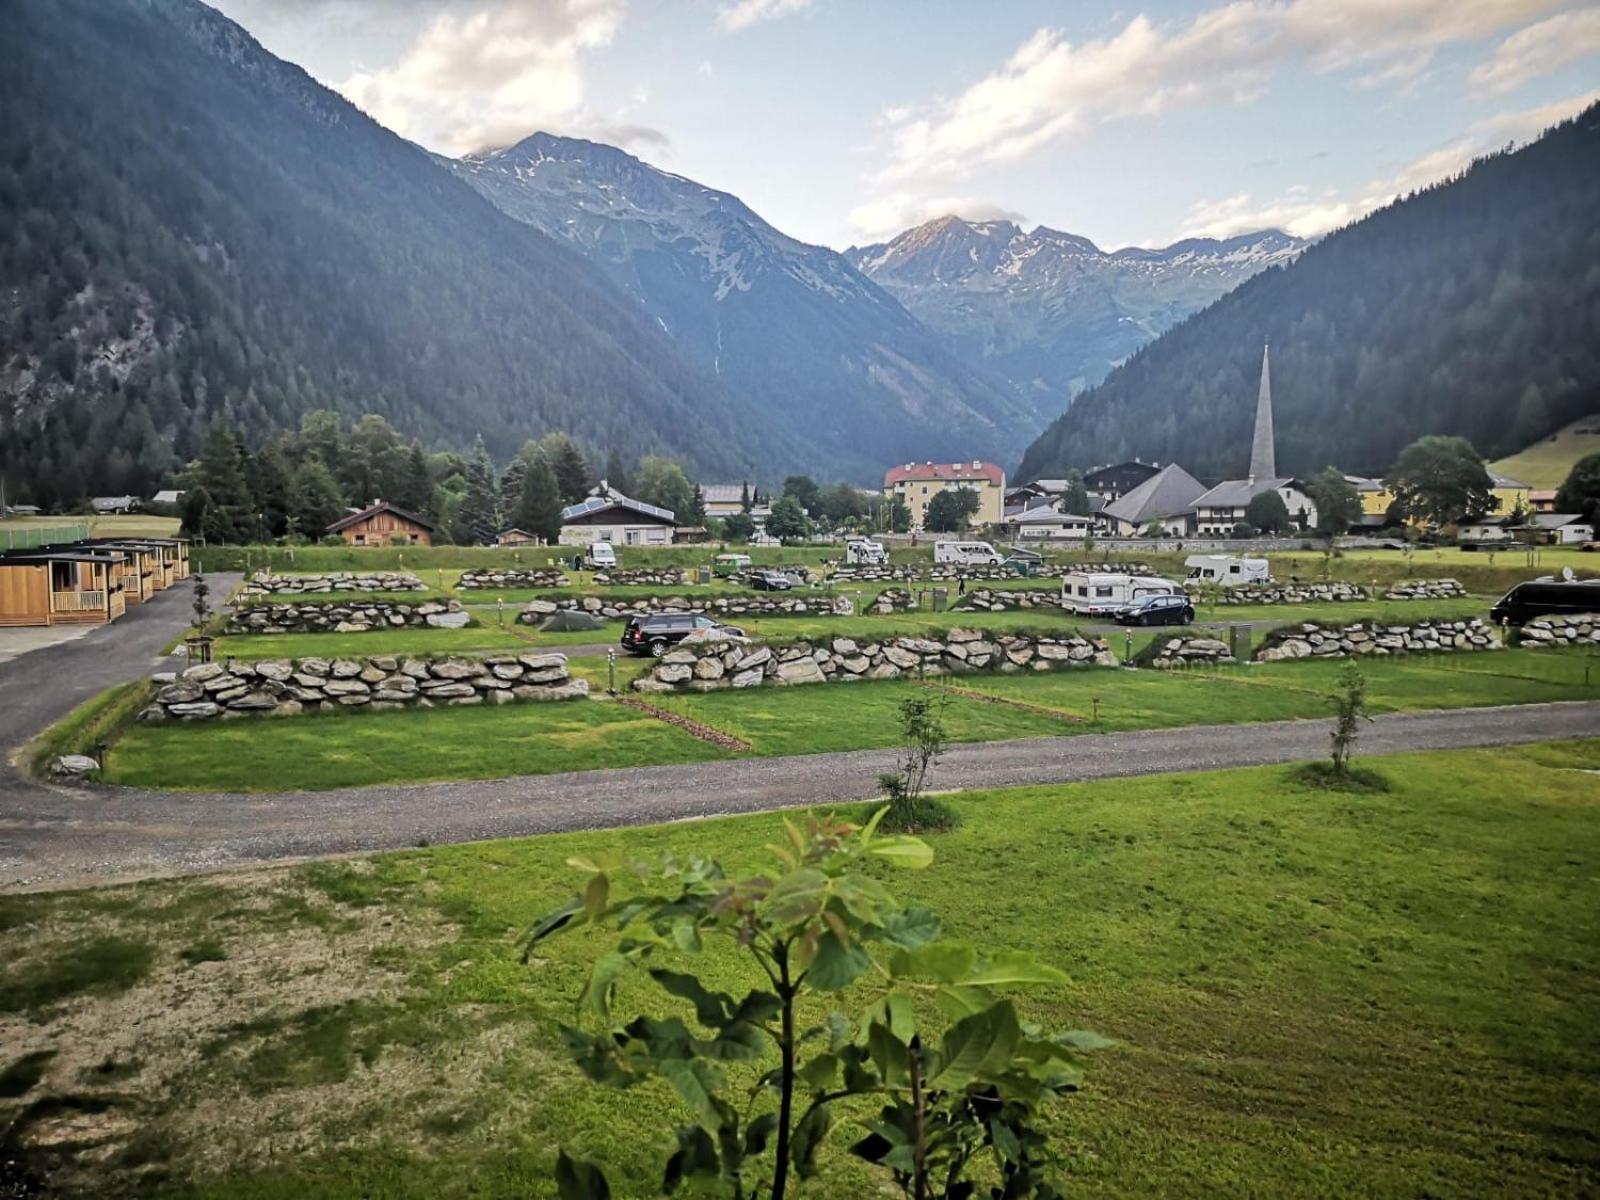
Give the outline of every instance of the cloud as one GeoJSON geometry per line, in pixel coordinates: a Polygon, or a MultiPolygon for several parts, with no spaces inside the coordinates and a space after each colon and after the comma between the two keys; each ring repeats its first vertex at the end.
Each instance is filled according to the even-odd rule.
{"type": "Polygon", "coordinates": [[[724,31],[737,31],[764,21],[782,18],[799,12],[809,7],[813,0],[737,0],[737,2],[725,5],[717,12],[716,25],[724,31]]]}
{"type": "Polygon", "coordinates": [[[1470,76],[1471,82],[1486,92],[1498,94],[1514,90],[1529,81],[1585,57],[1600,53],[1600,8],[1586,8],[1562,13],[1522,29],[1501,42],[1493,57],[1476,68],[1470,76]]]}
{"type": "Polygon", "coordinates": [[[581,125],[583,137],[633,151],[646,151],[652,148],[668,152],[671,148],[671,139],[665,132],[651,127],[632,124],[614,124],[599,123],[581,125]]]}
{"type": "Polygon", "coordinates": [[[869,241],[899,234],[907,229],[944,216],[957,216],[971,222],[1006,221],[1021,224],[1025,219],[1023,214],[996,204],[968,197],[953,196],[920,199],[901,192],[863,204],[850,212],[848,221],[861,238],[869,241]]]}
{"type": "Polygon", "coordinates": [[[1477,123],[1469,134],[1430,151],[1391,176],[1373,179],[1347,196],[1331,190],[1313,198],[1302,184],[1289,188],[1276,198],[1255,203],[1250,193],[1241,193],[1219,200],[1204,200],[1194,205],[1185,218],[1181,236],[1225,237],[1270,227],[1280,228],[1299,237],[1315,237],[1357,220],[1403,196],[1463,172],[1473,160],[1510,141],[1524,142],[1535,138],[1546,129],[1600,101],[1600,88],[1534,108],[1501,114],[1477,123]]]}
{"type": "Polygon", "coordinates": [[[538,128],[573,123],[582,117],[585,55],[612,42],[624,16],[625,0],[549,0],[543,3],[501,0],[468,10],[446,9],[433,18],[392,65],[356,72],[337,86],[340,91],[388,128],[432,148],[457,153],[510,143],[538,128]]]}
{"type": "Polygon", "coordinates": [[[1074,44],[1056,29],[1040,29],[1023,42],[1002,65],[951,99],[925,106],[889,123],[887,163],[880,176],[886,183],[963,175],[993,164],[1017,161],[1075,132],[1114,120],[1149,116],[1210,103],[1238,103],[1260,95],[1278,70],[1292,66],[1319,72],[1354,71],[1369,85],[1413,81],[1428,65],[1436,48],[1483,38],[1556,7],[1556,0],[1236,0],[1204,11],[1187,22],[1158,22],[1139,14],[1112,36],[1074,44]]]}

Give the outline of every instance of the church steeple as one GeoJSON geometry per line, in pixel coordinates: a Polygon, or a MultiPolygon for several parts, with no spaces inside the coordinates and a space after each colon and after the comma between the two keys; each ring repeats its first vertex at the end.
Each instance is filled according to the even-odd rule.
{"type": "Polygon", "coordinates": [[[1270,376],[1269,348],[1264,344],[1258,400],[1248,476],[1251,482],[1277,479],[1270,376]]]}

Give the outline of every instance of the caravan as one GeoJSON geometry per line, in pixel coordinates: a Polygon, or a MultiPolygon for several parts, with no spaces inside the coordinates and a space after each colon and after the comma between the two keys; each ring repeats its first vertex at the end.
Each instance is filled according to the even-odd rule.
{"type": "Polygon", "coordinates": [[[1197,554],[1186,557],[1185,566],[1189,568],[1188,583],[1231,587],[1248,584],[1266,584],[1271,582],[1269,562],[1264,558],[1197,554]]]}
{"type": "Polygon", "coordinates": [[[999,566],[1004,558],[989,543],[972,541],[963,542],[953,541],[935,542],[934,551],[934,564],[948,564],[968,566],[999,566]]]}
{"type": "Polygon", "coordinates": [[[846,544],[846,561],[848,565],[859,566],[869,566],[886,565],[888,561],[888,552],[882,543],[863,538],[850,538],[846,544]]]}
{"type": "Polygon", "coordinates": [[[1082,615],[1113,615],[1147,596],[1184,595],[1181,585],[1159,577],[1101,572],[1071,572],[1062,578],[1062,607],[1071,612],[1082,615]]]}

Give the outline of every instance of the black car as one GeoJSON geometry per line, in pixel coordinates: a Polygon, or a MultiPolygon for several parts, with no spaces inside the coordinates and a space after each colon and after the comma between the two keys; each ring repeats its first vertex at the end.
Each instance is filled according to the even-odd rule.
{"type": "Polygon", "coordinates": [[[619,640],[623,648],[633,654],[660,657],[672,645],[682,640],[694,631],[704,629],[720,629],[737,636],[744,636],[742,630],[722,623],[702,613],[659,613],[633,616],[629,620],[619,640]]]}
{"type": "Polygon", "coordinates": [[[1194,606],[1186,595],[1169,595],[1145,595],[1117,611],[1114,618],[1118,624],[1144,626],[1171,625],[1186,625],[1192,623],[1195,618],[1194,606]]]}
{"type": "Polygon", "coordinates": [[[784,591],[792,589],[795,585],[795,580],[791,577],[780,572],[772,570],[756,571],[751,577],[751,585],[755,590],[776,591],[784,591]]]}
{"type": "Polygon", "coordinates": [[[1536,617],[1600,612],[1600,579],[1584,580],[1539,579],[1522,583],[1514,587],[1491,608],[1490,615],[1494,622],[1519,626],[1536,617]]]}

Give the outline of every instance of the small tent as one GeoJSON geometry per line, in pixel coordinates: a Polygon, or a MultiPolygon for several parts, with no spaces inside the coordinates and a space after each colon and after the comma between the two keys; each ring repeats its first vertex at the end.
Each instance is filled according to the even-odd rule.
{"type": "Polygon", "coordinates": [[[557,632],[582,631],[594,631],[604,629],[603,623],[593,615],[580,611],[563,610],[552,614],[537,627],[542,631],[557,632]]]}

